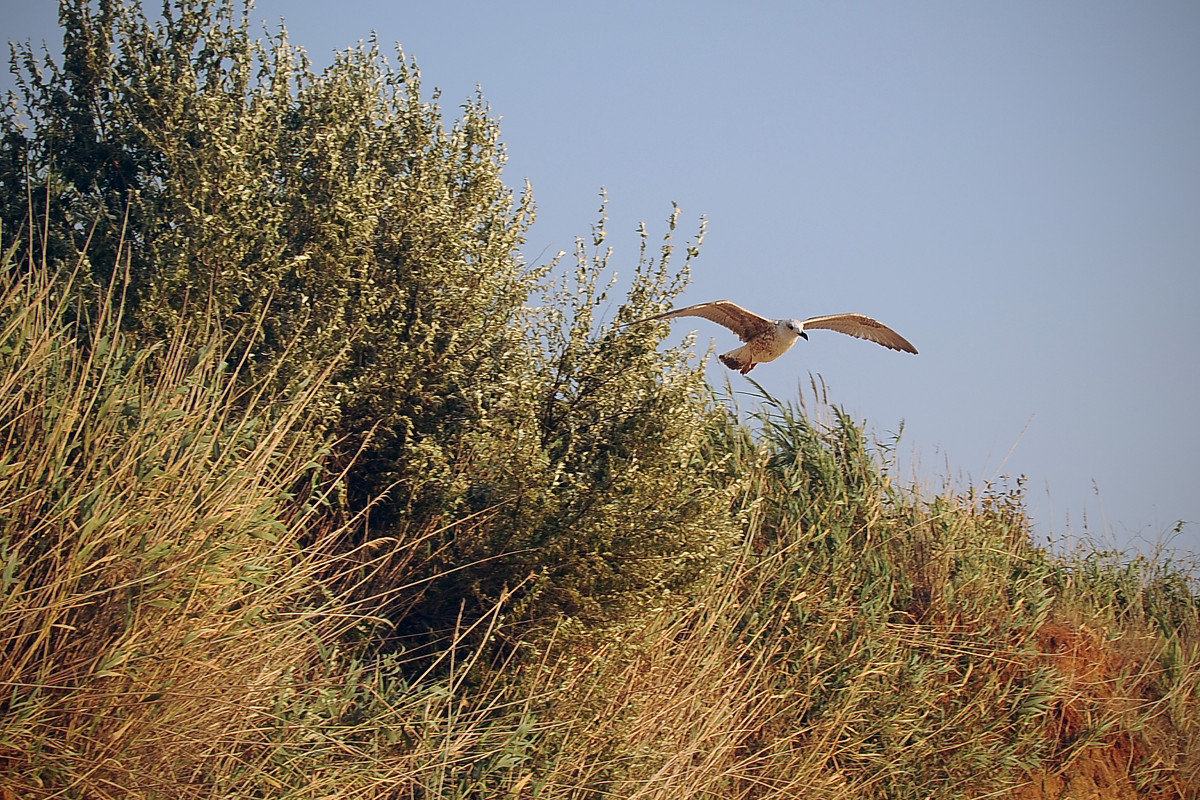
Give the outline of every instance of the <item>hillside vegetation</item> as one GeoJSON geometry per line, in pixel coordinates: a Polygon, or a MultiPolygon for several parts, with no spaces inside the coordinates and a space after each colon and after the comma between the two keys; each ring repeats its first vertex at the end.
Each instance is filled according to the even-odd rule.
{"type": "Polygon", "coordinates": [[[1200,794],[1200,601],[1187,564],[1086,549],[1055,553],[1032,543],[1020,479],[954,493],[896,485],[892,447],[817,392],[805,402],[762,396],[747,414],[713,394],[688,341],[663,347],[667,325],[620,326],[668,306],[683,288],[705,230],[677,243],[678,210],[630,256],[609,250],[603,213],[572,254],[529,266],[519,252],[536,206],[505,185],[499,128],[481,97],[448,122],[407,59],[392,67],[372,42],[346,51],[317,75],[283,33],[258,41],[232,2],[179,2],[150,22],[133,3],[64,1],[62,57],[14,49],[20,89],[0,118],[0,800],[16,798],[1019,798],[1190,798],[1200,794]],[[618,298],[612,273],[628,263],[618,298]]]}

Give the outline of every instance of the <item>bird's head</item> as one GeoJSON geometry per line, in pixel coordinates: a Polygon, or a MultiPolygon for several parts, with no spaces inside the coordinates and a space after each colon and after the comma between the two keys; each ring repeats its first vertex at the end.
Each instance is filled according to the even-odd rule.
{"type": "Polygon", "coordinates": [[[801,321],[794,319],[788,319],[784,320],[779,320],[776,324],[780,335],[792,340],[798,337],[808,339],[807,333],[803,329],[803,325],[801,321]]]}

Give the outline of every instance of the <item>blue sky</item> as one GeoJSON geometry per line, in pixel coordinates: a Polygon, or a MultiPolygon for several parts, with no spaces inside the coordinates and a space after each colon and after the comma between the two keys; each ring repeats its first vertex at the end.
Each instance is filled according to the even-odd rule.
{"type": "MultiPolygon", "coordinates": [[[[318,67],[371,32],[418,60],[426,89],[440,88],[448,115],[479,86],[505,131],[510,186],[530,180],[540,210],[526,249],[529,259],[567,249],[594,223],[601,187],[607,190],[617,269],[630,274],[637,255],[634,226],[642,220],[659,233],[674,201],[682,208],[684,234],[706,217],[709,233],[681,304],[728,298],[768,317],[800,317],[847,311],[866,313],[897,329],[922,351],[915,358],[824,331],[751,374],[776,396],[794,399],[813,373],[829,387],[831,398],[884,437],[904,424],[898,471],[927,492],[1025,474],[1029,507],[1041,536],[1090,536],[1104,543],[1148,549],[1165,536],[1177,550],[1200,552],[1200,342],[1194,329],[1200,302],[1200,8],[1196,2],[816,3],[790,2],[456,2],[259,0],[252,15],[274,29],[280,19],[318,67]]],[[[4,2],[3,39],[48,39],[56,49],[55,2],[4,2]]],[[[701,351],[732,349],[733,335],[700,319],[673,322],[677,337],[698,329],[701,351]]]]}

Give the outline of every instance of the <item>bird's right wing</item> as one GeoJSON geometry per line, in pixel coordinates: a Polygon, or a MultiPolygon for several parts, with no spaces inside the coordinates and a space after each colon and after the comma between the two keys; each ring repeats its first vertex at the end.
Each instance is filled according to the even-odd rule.
{"type": "Polygon", "coordinates": [[[648,322],[686,316],[693,316],[703,318],[721,325],[733,331],[744,342],[773,329],[776,322],[759,316],[727,300],[721,300],[689,306],[642,319],[636,322],[648,322]]]}
{"type": "Polygon", "coordinates": [[[915,354],[917,350],[903,337],[885,325],[865,315],[849,313],[810,318],[802,322],[802,329],[827,329],[877,343],[888,348],[915,354]]]}

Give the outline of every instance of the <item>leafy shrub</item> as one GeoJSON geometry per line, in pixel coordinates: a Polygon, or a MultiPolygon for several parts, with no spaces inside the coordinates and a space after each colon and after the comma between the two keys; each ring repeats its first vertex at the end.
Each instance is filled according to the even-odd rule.
{"type": "MultiPolygon", "coordinates": [[[[711,562],[729,528],[709,525],[720,509],[719,488],[707,481],[699,431],[713,414],[699,369],[679,349],[659,352],[656,334],[666,328],[600,330],[596,315],[606,294],[597,282],[608,267],[603,219],[593,233],[595,253],[579,245],[573,279],[549,280],[560,264],[528,268],[518,250],[535,210],[528,189],[519,199],[501,180],[505,157],[498,126],[480,97],[463,103],[461,119],[446,127],[437,104],[423,99],[416,65],[390,66],[373,41],[337,55],[332,66],[315,76],[282,31],[266,43],[251,38],[247,14],[230,2],[173,4],[153,23],[133,4],[63,1],[64,54],[61,62],[16,48],[23,99],[3,114],[3,225],[17,236],[17,263],[84,264],[79,287],[94,308],[120,262],[124,331],[148,347],[182,326],[213,327],[246,353],[239,379],[264,380],[286,395],[326,373],[311,403],[349,514],[367,514],[368,525],[346,547],[378,540],[358,588],[408,633],[448,631],[462,615],[475,620],[508,588],[520,587],[513,619],[537,620],[562,612],[598,618],[632,608],[695,577],[711,562]]],[[[683,268],[671,267],[676,210],[660,250],[651,253],[647,231],[619,322],[659,309],[683,284],[701,237],[689,244],[683,268]]]]}

